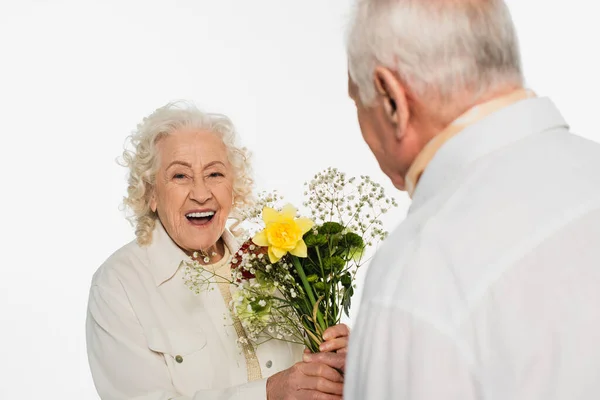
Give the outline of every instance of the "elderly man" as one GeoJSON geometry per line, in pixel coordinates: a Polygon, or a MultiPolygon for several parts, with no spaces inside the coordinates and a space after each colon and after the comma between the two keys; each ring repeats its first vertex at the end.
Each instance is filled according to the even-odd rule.
{"type": "Polygon", "coordinates": [[[362,134],[383,170],[399,190],[406,190],[413,200],[406,220],[391,234],[374,258],[368,273],[360,311],[350,342],[345,380],[344,400],[425,399],[547,400],[551,399],[600,399],[600,145],[574,135],[553,103],[524,88],[516,33],[506,4],[499,0],[359,0],[348,41],[350,95],[355,101],[362,134]]]}

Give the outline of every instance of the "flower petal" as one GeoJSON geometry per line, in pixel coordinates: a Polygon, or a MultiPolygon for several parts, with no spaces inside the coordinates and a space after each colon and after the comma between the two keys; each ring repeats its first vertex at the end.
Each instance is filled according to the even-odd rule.
{"type": "Polygon", "coordinates": [[[276,263],[278,260],[279,262],[280,257],[278,257],[272,252],[273,248],[271,247],[269,247],[268,252],[269,259],[271,263],[276,263]]]}
{"type": "Polygon", "coordinates": [[[273,253],[278,259],[284,256],[287,252],[287,250],[283,249],[273,246],[271,246],[270,249],[273,253]]]}
{"type": "Polygon", "coordinates": [[[278,221],[280,218],[280,213],[275,210],[275,209],[268,207],[264,207],[262,211],[262,217],[265,224],[267,224],[278,221]]]}
{"type": "Polygon", "coordinates": [[[283,216],[287,218],[294,219],[297,213],[297,209],[292,205],[290,204],[286,204],[283,208],[281,214],[283,216]]]}
{"type": "Polygon", "coordinates": [[[291,254],[297,256],[297,257],[306,258],[307,256],[307,247],[304,241],[300,240],[297,244],[297,245],[294,249],[290,251],[291,254]]]}
{"type": "Polygon", "coordinates": [[[252,240],[256,245],[261,246],[268,246],[269,244],[267,236],[264,230],[262,231],[257,233],[252,239],[252,240]]]}
{"type": "Polygon", "coordinates": [[[295,220],[295,221],[299,229],[301,230],[302,234],[304,234],[310,230],[314,225],[313,221],[307,218],[299,218],[295,220]]]}

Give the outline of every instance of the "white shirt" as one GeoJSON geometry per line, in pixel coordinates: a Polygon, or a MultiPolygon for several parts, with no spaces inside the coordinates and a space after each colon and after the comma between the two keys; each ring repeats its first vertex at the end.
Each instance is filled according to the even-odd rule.
{"type": "Polygon", "coordinates": [[[367,275],[362,303],[350,340],[344,391],[345,400],[460,400],[509,400],[600,399],[600,145],[569,133],[567,124],[549,99],[537,98],[520,101],[496,112],[469,127],[441,147],[423,173],[413,197],[413,203],[405,221],[386,239],[372,262],[367,275]]]}
{"type": "MultiPolygon", "coordinates": [[[[263,379],[248,382],[245,356],[235,343],[238,337],[233,326],[227,306],[219,290],[206,290],[196,296],[184,283],[185,267],[180,265],[182,260],[190,260],[174,243],[167,234],[158,221],[150,246],[142,247],[132,241],[112,255],[94,275],[90,292],[87,323],[87,344],[90,367],[97,390],[103,400],[137,399],[142,400],[192,399],[197,400],[266,400],[266,378],[291,366],[302,358],[303,347],[275,340],[259,345],[256,354],[260,364],[263,379]]],[[[222,237],[231,252],[235,253],[239,246],[227,230],[222,237]]]]}

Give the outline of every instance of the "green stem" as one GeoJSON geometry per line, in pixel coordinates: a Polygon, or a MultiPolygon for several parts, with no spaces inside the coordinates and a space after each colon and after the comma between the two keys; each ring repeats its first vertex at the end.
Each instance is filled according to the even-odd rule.
{"type": "MultiPolygon", "coordinates": [[[[323,282],[326,283],[326,278],[323,265],[323,262],[320,253],[318,245],[317,247],[315,247],[316,252],[319,263],[320,268],[322,275],[323,282]]],[[[328,304],[329,306],[328,296],[327,295],[325,303],[326,303],[326,309],[325,311],[326,315],[326,319],[329,313],[328,304]]]]}
{"type": "MultiPolygon", "coordinates": [[[[298,258],[292,255],[292,260],[294,264],[296,270],[303,284],[305,290],[310,300],[312,306],[316,305],[316,300],[301,264],[298,258]]],[[[324,321],[321,314],[320,310],[317,310],[317,319],[322,329],[325,330],[326,328],[324,321]]]]}
{"type": "Polygon", "coordinates": [[[325,274],[322,260],[320,254],[319,248],[317,247],[315,247],[316,252],[319,263],[319,264],[321,271],[323,280],[325,280],[325,274]]]}

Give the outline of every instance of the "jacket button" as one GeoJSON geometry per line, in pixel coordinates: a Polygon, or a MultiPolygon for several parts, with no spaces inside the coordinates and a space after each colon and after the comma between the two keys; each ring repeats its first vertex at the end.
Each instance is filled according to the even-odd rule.
{"type": "Polygon", "coordinates": [[[177,355],[175,358],[175,361],[178,363],[182,363],[183,361],[183,357],[181,355],[177,355]]]}
{"type": "Polygon", "coordinates": [[[267,368],[271,368],[272,366],[272,361],[270,360],[266,362],[266,366],[267,368]]]}

